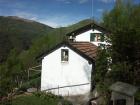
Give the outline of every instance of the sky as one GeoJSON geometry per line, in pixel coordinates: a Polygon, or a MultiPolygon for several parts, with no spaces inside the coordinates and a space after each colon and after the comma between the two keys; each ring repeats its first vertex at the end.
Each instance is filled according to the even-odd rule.
{"type": "MultiPolygon", "coordinates": [[[[46,24],[53,27],[58,27],[67,26],[77,22],[81,20],[86,19],[93,17],[94,19],[98,21],[101,20],[102,16],[102,14],[104,11],[108,11],[112,9],[114,5],[115,1],[116,0],[0,0],[0,16],[17,16],[23,18],[37,21],[41,23],[46,24]]],[[[140,0],[134,0],[135,3],[140,3],[140,0]]]]}

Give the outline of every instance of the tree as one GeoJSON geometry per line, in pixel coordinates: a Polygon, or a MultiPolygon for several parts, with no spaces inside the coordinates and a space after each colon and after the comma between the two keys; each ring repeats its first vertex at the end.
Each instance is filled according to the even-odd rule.
{"type": "Polygon", "coordinates": [[[140,5],[133,4],[132,1],[118,0],[117,0],[114,8],[109,12],[104,13],[103,22],[104,27],[105,27],[111,31],[111,34],[107,36],[110,42],[111,42],[111,46],[108,48],[101,50],[98,51],[98,55],[97,55],[95,72],[93,76],[96,84],[96,88],[97,88],[99,93],[103,95],[104,99],[104,101],[107,96],[109,99],[108,89],[111,84],[117,81],[120,81],[130,83],[135,85],[139,85],[140,83],[140,45],[140,5]]]}
{"type": "Polygon", "coordinates": [[[1,64],[0,69],[0,75],[1,73],[0,78],[0,84],[1,84],[0,88],[0,92],[1,96],[7,96],[9,92],[10,94],[16,86],[17,88],[20,84],[20,83],[23,79],[24,74],[22,70],[23,70],[23,68],[22,64],[18,58],[18,53],[16,49],[15,49],[11,50],[11,51],[7,60],[5,63],[1,64]]]}
{"type": "Polygon", "coordinates": [[[109,69],[110,69],[109,64],[109,53],[107,49],[109,48],[105,47],[103,48],[102,46],[101,48],[99,47],[97,56],[96,61],[95,67],[95,71],[92,76],[92,78],[94,82],[96,85],[96,89],[99,95],[100,94],[102,96],[103,100],[100,102],[104,105],[107,105],[109,101],[109,99],[110,97],[108,88],[109,84],[107,80],[107,79],[106,75],[109,69]]]}
{"type": "Polygon", "coordinates": [[[112,31],[112,35],[110,37],[112,43],[111,50],[111,54],[112,62],[111,69],[112,69],[109,75],[114,81],[122,81],[136,85],[139,85],[140,83],[140,77],[139,79],[140,72],[140,68],[139,70],[140,64],[140,25],[139,27],[140,19],[140,5],[133,4],[132,1],[129,0],[129,1],[118,0],[116,3],[115,7],[108,13],[105,14],[103,20],[103,25],[112,31]]]}

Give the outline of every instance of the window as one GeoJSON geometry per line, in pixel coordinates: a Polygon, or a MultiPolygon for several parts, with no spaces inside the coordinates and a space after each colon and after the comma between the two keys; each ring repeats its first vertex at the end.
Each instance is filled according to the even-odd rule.
{"type": "Polygon", "coordinates": [[[90,36],[90,41],[94,41],[101,42],[99,41],[104,42],[104,35],[101,33],[91,33],[90,36]]]}
{"type": "Polygon", "coordinates": [[[68,49],[61,49],[61,61],[68,61],[69,54],[68,49]]]}

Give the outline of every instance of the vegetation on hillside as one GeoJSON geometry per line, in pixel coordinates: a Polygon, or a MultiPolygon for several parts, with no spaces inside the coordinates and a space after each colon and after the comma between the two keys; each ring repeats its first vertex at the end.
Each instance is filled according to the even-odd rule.
{"type": "Polygon", "coordinates": [[[32,41],[36,38],[41,37],[41,36],[46,34],[50,31],[54,29],[49,26],[47,26],[43,24],[33,21],[16,17],[12,16],[6,17],[0,16],[0,63],[4,62],[7,58],[11,50],[14,49],[14,48],[18,50],[18,52],[29,49],[30,45],[31,47],[32,41]]]}
{"type": "Polygon", "coordinates": [[[50,93],[36,92],[32,94],[26,94],[14,97],[11,97],[14,99],[6,101],[2,103],[0,101],[0,105],[59,105],[57,104],[64,105],[72,105],[72,103],[64,99],[63,97],[54,95],[50,93]]]}

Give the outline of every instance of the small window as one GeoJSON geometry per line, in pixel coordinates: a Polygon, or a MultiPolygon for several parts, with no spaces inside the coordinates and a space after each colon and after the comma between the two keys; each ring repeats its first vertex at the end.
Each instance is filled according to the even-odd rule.
{"type": "Polygon", "coordinates": [[[104,35],[100,33],[91,33],[90,36],[90,41],[91,41],[104,42],[104,35]]]}
{"type": "Polygon", "coordinates": [[[66,61],[67,63],[69,55],[68,49],[61,49],[61,61],[66,61]]]}

